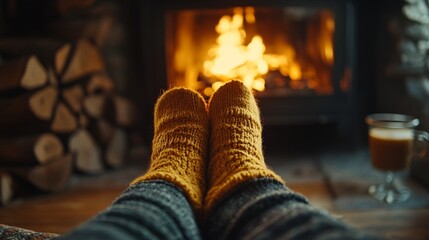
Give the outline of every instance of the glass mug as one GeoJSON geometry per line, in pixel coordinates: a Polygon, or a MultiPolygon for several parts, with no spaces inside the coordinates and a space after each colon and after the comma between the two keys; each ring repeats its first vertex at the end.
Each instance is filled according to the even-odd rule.
{"type": "Polygon", "coordinates": [[[394,173],[407,169],[412,159],[421,158],[425,155],[429,145],[429,135],[427,132],[415,130],[419,123],[418,119],[407,115],[383,113],[368,115],[365,120],[369,127],[368,138],[369,136],[369,147],[372,166],[378,170],[386,173],[386,178],[384,183],[373,185],[369,187],[369,193],[375,198],[381,201],[388,203],[402,202],[408,200],[411,194],[410,190],[395,177],[394,173]]]}

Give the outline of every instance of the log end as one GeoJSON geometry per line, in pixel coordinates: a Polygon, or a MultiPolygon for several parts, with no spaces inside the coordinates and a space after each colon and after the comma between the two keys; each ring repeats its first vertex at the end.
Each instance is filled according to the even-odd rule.
{"type": "Polygon", "coordinates": [[[26,89],[34,89],[42,86],[48,82],[48,75],[44,67],[38,59],[37,57],[33,56],[31,56],[28,60],[25,69],[21,82],[21,87],[22,87],[26,89]]]}

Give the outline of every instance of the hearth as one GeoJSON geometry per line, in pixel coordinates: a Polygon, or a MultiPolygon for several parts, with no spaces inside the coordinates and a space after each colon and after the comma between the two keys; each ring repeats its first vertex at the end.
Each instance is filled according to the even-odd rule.
{"type": "Polygon", "coordinates": [[[256,0],[252,1],[175,1],[168,0],[159,2],[150,1],[141,5],[141,36],[142,42],[145,96],[152,105],[162,89],[172,86],[183,86],[193,88],[208,98],[217,88],[230,79],[238,79],[254,90],[260,106],[264,124],[268,126],[284,126],[310,124],[315,125],[334,124],[336,128],[335,135],[348,138],[354,134],[351,127],[356,121],[352,107],[356,104],[355,79],[356,44],[355,39],[355,8],[353,0],[303,1],[256,0]]]}

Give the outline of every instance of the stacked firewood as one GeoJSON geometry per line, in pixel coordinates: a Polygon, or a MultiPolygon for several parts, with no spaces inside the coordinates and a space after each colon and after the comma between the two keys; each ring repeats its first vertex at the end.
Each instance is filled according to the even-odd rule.
{"type": "MultiPolygon", "coordinates": [[[[123,166],[127,158],[128,149],[128,130],[134,125],[136,109],[132,102],[116,93],[113,82],[106,71],[106,65],[100,46],[101,36],[95,30],[63,38],[47,35],[43,37],[0,38],[0,130],[0,205],[8,203],[20,190],[16,187],[23,181],[42,191],[57,191],[65,188],[71,175],[75,171],[88,174],[97,174],[106,170],[123,166]],[[94,39],[88,36],[95,34],[100,38],[94,39]]],[[[89,24],[81,24],[80,27],[88,28],[89,24]]],[[[51,23],[49,27],[55,28],[56,24],[51,23]]],[[[105,32],[106,29],[96,29],[105,32]]]]}

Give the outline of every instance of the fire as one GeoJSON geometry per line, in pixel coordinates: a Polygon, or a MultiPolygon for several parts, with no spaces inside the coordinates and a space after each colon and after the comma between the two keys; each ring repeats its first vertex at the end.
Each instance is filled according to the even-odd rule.
{"type": "MultiPolygon", "coordinates": [[[[232,14],[216,15],[219,19],[214,27],[211,16],[206,18],[205,12],[193,11],[185,11],[172,14],[169,18],[169,24],[177,29],[168,31],[169,35],[168,39],[174,39],[166,46],[172,60],[169,64],[173,69],[168,68],[169,83],[173,86],[185,86],[199,91],[208,97],[226,82],[235,79],[240,80],[248,87],[265,95],[279,96],[303,90],[307,93],[328,94],[333,93],[332,77],[331,73],[334,62],[334,43],[335,21],[333,13],[328,10],[322,10],[315,14],[311,11],[297,14],[292,10],[286,8],[282,10],[283,17],[271,19],[267,9],[262,9],[256,16],[254,7],[239,7],[232,10],[232,14]],[[265,28],[266,24],[271,24],[258,33],[258,28],[265,28]],[[211,35],[214,29],[215,35],[211,35]]],[[[279,9],[274,9],[272,13],[279,13],[279,9]]]]}
{"type": "MultiPolygon", "coordinates": [[[[215,29],[219,35],[216,41],[216,45],[209,50],[208,54],[212,59],[205,61],[204,66],[204,72],[207,77],[219,80],[212,84],[212,89],[215,91],[225,82],[231,79],[237,79],[242,80],[245,85],[258,91],[265,91],[265,82],[264,75],[274,68],[278,68],[288,62],[283,55],[265,54],[266,47],[261,36],[257,35],[253,36],[248,44],[245,44],[246,32],[243,26],[245,20],[247,24],[254,24],[256,20],[252,6],[246,8],[235,8],[233,17],[226,15],[221,17],[215,29]]],[[[205,93],[212,93],[208,89],[205,93]]],[[[300,73],[295,74],[300,76],[300,73]]]]}

